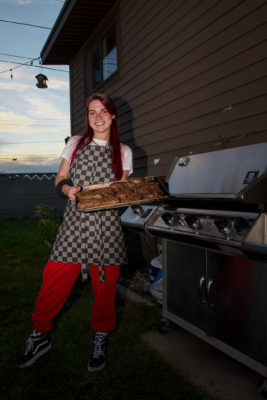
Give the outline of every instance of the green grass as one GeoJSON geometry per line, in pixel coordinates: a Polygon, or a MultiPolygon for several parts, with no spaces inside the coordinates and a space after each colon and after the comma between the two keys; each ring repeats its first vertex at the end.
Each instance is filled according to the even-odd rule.
{"type": "Polygon", "coordinates": [[[4,400],[32,400],[36,398],[46,400],[99,400],[155,400],[159,399],[196,400],[209,400],[208,396],[178,375],[158,354],[142,341],[142,334],[146,331],[157,328],[159,316],[157,310],[143,304],[132,303],[119,296],[117,302],[118,328],[109,338],[107,366],[104,370],[94,374],[87,372],[87,365],[93,333],[89,324],[90,313],[93,301],[90,283],[84,284],[78,279],[65,306],[56,319],[55,328],[52,333],[52,350],[38,360],[31,368],[19,369],[16,365],[16,358],[23,354],[25,347],[25,342],[32,328],[30,316],[34,309],[34,302],[39,292],[43,269],[50,251],[44,244],[37,220],[25,220],[0,221],[0,293],[1,297],[0,312],[1,317],[0,344],[0,398],[4,400]]]}

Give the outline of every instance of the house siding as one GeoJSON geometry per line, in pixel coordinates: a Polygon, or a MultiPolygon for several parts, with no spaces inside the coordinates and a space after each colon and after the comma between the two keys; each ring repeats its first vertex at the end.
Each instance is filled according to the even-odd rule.
{"type": "Polygon", "coordinates": [[[85,111],[84,107],[85,97],[85,85],[84,81],[86,80],[83,55],[83,51],[80,50],[70,64],[70,99],[71,121],[71,134],[74,135],[78,134],[80,135],[84,133],[85,125],[84,126],[85,116],[85,111]]]}
{"type": "MultiPolygon", "coordinates": [[[[133,148],[135,175],[166,175],[173,158],[178,154],[187,154],[243,145],[267,140],[267,2],[259,0],[257,2],[234,0],[213,1],[209,0],[162,0],[121,0],[117,4],[120,32],[120,79],[107,81],[99,90],[107,92],[116,101],[120,118],[120,130],[121,140],[133,148]],[[155,159],[160,161],[155,166],[155,159]]],[[[72,61],[71,68],[72,134],[84,133],[84,107],[87,90],[85,68],[86,44],[72,61]]]]}

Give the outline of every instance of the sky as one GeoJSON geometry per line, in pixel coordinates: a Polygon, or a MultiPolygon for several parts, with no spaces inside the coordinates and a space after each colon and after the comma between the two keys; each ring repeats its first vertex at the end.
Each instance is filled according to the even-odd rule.
{"type": "Polygon", "coordinates": [[[54,24],[64,4],[64,0],[0,0],[0,20],[11,21],[7,22],[0,21],[0,169],[0,173],[18,173],[57,172],[60,161],[60,155],[64,147],[64,139],[70,135],[69,75],[68,66],[62,65],[41,65],[38,59],[42,49],[51,30],[11,23],[16,22],[51,28],[54,24]],[[44,74],[48,79],[47,84],[49,88],[41,89],[36,87],[37,79],[34,77],[40,73],[44,74]],[[20,66],[14,63],[22,63],[29,62],[34,59],[32,66],[20,66]]]}

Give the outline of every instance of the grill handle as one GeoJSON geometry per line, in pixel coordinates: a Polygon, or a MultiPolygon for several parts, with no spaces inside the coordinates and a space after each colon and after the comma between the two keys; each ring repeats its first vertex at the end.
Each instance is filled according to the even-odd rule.
{"type": "Polygon", "coordinates": [[[214,287],[214,283],[212,279],[209,279],[208,283],[207,284],[207,301],[210,308],[213,308],[214,306],[215,291],[214,287]]]}
{"type": "Polygon", "coordinates": [[[199,285],[199,295],[200,301],[203,305],[204,304],[207,302],[206,295],[206,280],[205,276],[202,275],[200,278],[199,285]]]}

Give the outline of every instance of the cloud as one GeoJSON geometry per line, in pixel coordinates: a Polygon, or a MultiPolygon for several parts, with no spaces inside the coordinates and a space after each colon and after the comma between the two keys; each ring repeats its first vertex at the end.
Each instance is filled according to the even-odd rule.
{"type": "MultiPolygon", "coordinates": [[[[37,89],[36,85],[37,81],[36,79],[35,81],[35,76],[31,76],[31,81],[23,83],[23,81],[21,81],[15,76],[13,79],[9,78],[8,80],[4,81],[0,81],[0,89],[3,90],[8,90],[18,92],[23,92],[28,89],[37,89]]],[[[62,80],[58,79],[51,77],[53,78],[48,78],[48,82],[47,83],[48,89],[54,89],[64,91],[69,89],[69,83],[68,79],[66,80],[62,80]]]]}
{"type": "Polygon", "coordinates": [[[55,107],[55,105],[37,98],[32,98],[27,100],[32,106],[31,115],[22,115],[12,111],[0,111],[0,132],[4,133],[25,134],[29,135],[39,133],[55,133],[59,134],[61,132],[67,135],[69,132],[69,117],[55,107]]]}
{"type": "Polygon", "coordinates": [[[69,135],[70,131],[69,98],[69,87],[68,74],[56,71],[45,70],[41,68],[24,67],[17,68],[12,71],[14,78],[10,78],[9,64],[0,63],[0,71],[7,70],[7,72],[0,74],[0,148],[1,152],[0,159],[0,171],[11,172],[28,172],[47,171],[51,169],[57,172],[59,161],[52,162],[49,157],[59,157],[63,149],[65,137],[69,135]],[[39,73],[44,73],[48,78],[48,89],[40,89],[36,87],[37,80],[34,77],[39,73]],[[7,163],[1,166],[4,161],[3,156],[7,163]],[[18,161],[12,161],[14,157],[18,161]],[[36,157],[30,157],[31,154],[36,157]]]}
{"type": "Polygon", "coordinates": [[[18,0],[15,2],[19,5],[27,5],[32,3],[32,1],[30,0],[18,0]]]}
{"type": "MultiPolygon", "coordinates": [[[[26,5],[35,3],[36,4],[41,4],[45,2],[42,0],[1,0],[1,2],[11,3],[9,2],[11,2],[18,5],[26,5]]],[[[50,3],[53,4],[53,3],[64,4],[65,0],[46,0],[50,3]]]]}
{"type": "Polygon", "coordinates": [[[0,131],[3,132],[19,132],[24,133],[29,132],[30,125],[32,124],[32,118],[16,114],[13,111],[3,112],[0,111],[0,131]]]}
{"type": "Polygon", "coordinates": [[[48,88],[62,90],[68,90],[69,86],[69,81],[67,80],[51,79],[51,81],[48,80],[47,84],[48,86],[48,88]]]}
{"type": "Polygon", "coordinates": [[[14,159],[18,160],[24,164],[26,162],[30,162],[35,165],[39,163],[45,163],[52,159],[59,159],[65,145],[64,139],[66,138],[62,134],[62,139],[54,141],[53,135],[49,135],[37,133],[33,137],[29,136],[25,140],[26,134],[17,142],[12,144],[12,142],[8,143],[0,142],[0,147],[1,151],[0,158],[0,162],[10,162],[14,159]]]}
{"type": "Polygon", "coordinates": [[[27,98],[27,102],[31,105],[31,115],[35,118],[50,119],[54,119],[56,120],[61,119],[65,119],[66,123],[69,119],[67,115],[60,110],[60,102],[57,106],[57,103],[54,98],[52,102],[51,97],[41,97],[37,95],[32,95],[31,97],[27,98]]]}
{"type": "Polygon", "coordinates": [[[8,161],[0,161],[0,174],[3,173],[42,173],[49,172],[56,173],[58,170],[60,162],[60,158],[47,159],[43,158],[43,159],[39,158],[31,159],[29,158],[24,160],[16,159],[8,161]]]}
{"type": "Polygon", "coordinates": [[[0,81],[0,88],[1,90],[10,91],[21,92],[25,92],[26,89],[29,89],[30,85],[25,83],[17,82],[14,80],[9,79],[11,80],[9,81],[0,81]]]}
{"type": "Polygon", "coordinates": [[[12,80],[9,75],[6,76],[0,75],[0,133],[4,132],[24,134],[42,133],[43,132],[56,134],[62,132],[67,136],[70,130],[69,123],[69,83],[65,76],[61,79],[52,74],[48,89],[37,89],[36,82],[32,69],[16,69],[12,80]]]}
{"type": "MultiPolygon", "coordinates": [[[[1,122],[0,127],[0,132],[3,133],[15,134],[24,135],[36,135],[38,138],[41,134],[50,135],[48,134],[55,135],[61,135],[65,137],[70,133],[69,125],[67,122],[64,124],[53,123],[51,120],[49,124],[44,123],[46,121],[39,121],[39,123],[33,120],[29,121],[23,121],[15,119],[11,122],[7,120],[5,123],[1,122]]],[[[4,142],[1,143],[4,144],[4,142]]]]}
{"type": "Polygon", "coordinates": [[[16,92],[23,92],[28,89],[30,90],[47,91],[50,89],[64,91],[69,91],[69,77],[68,73],[61,72],[57,71],[49,71],[47,72],[42,69],[42,67],[38,68],[24,66],[19,68],[12,69],[10,64],[7,69],[7,65],[0,62],[0,71],[6,71],[5,73],[0,75],[0,89],[5,90],[12,90],[16,92]],[[48,89],[39,89],[36,87],[37,79],[34,77],[40,73],[42,73],[47,76],[48,80],[47,85],[48,85],[48,89]],[[10,78],[11,73],[10,68],[12,71],[13,79],[10,78]],[[59,73],[62,77],[62,79],[58,78],[59,73]]]}

